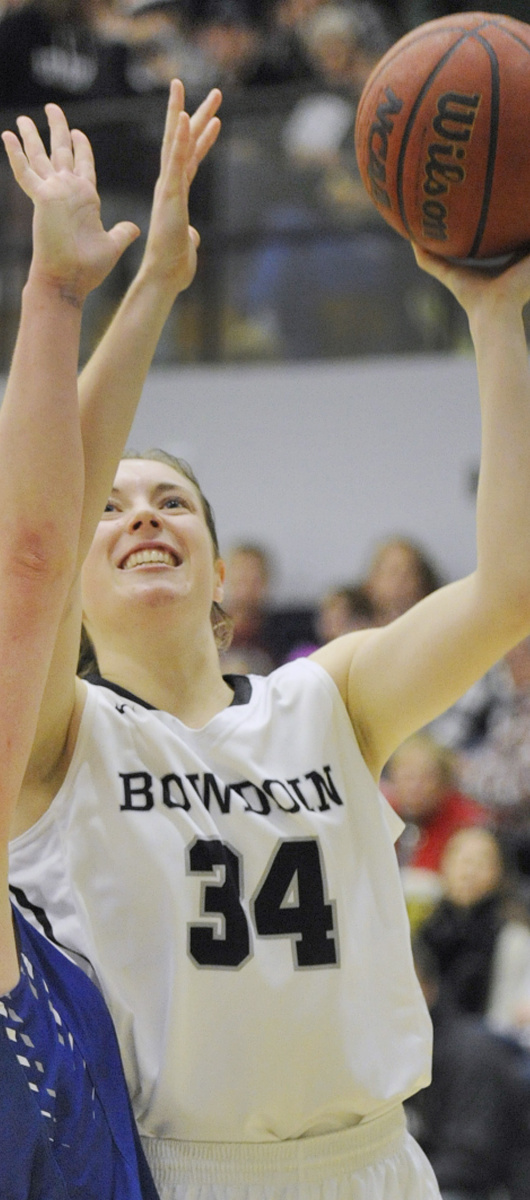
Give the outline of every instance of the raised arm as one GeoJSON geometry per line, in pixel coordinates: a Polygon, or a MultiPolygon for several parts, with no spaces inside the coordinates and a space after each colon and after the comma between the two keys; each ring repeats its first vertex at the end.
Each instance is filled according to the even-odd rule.
{"type": "Polygon", "coordinates": [[[221,91],[213,89],[190,119],[184,109],[184,90],[181,81],[173,80],[171,84],[161,154],[160,174],[155,188],[152,212],[145,250],[140,267],[107,331],[81,375],[79,384],[87,473],[82,535],[81,562],[86,554],[112,485],[117,465],[126,443],[148,371],[164,325],[178,294],[190,286],[196,271],[199,234],[189,223],[188,206],[189,188],[200,164],[218,136],[220,122],[216,114],[221,102],[221,91]]]}
{"type": "Polygon", "coordinates": [[[317,657],[335,679],[346,702],[368,765],[376,777],[393,750],[404,738],[453,703],[483,673],[530,630],[530,373],[522,310],[530,295],[530,258],[523,259],[495,277],[480,269],[457,268],[418,251],[418,264],[439,278],[454,294],[467,313],[476,355],[482,416],[482,453],[477,508],[477,569],[464,579],[437,590],[389,626],[340,639],[318,653],[317,657]]]}
{"type": "MultiPolygon", "coordinates": [[[[189,187],[198,167],[217,136],[220,124],[215,114],[222,96],[215,88],[191,118],[184,111],[184,89],[178,80],[171,84],[162,148],[160,173],[155,189],[151,219],[142,263],[109,328],[78,380],[85,467],[85,489],[77,565],[80,570],[107,500],[159,337],[177,294],[191,283],[196,269],[199,234],[189,225],[188,206],[189,187]]],[[[32,808],[32,778],[42,802],[44,779],[52,792],[60,785],[68,743],[67,739],[82,705],[81,689],[77,689],[79,702],[76,708],[76,678],[82,614],[80,580],[77,576],[59,626],[27,779],[19,807],[19,829],[39,817],[41,810],[32,808]]]]}
{"type": "Polygon", "coordinates": [[[7,888],[7,846],[12,817],[32,743],[57,629],[76,563],[84,487],[84,463],[77,390],[79,339],[83,302],[88,292],[102,280],[138,230],[127,223],[106,234],[102,229],[90,145],[82,133],[69,131],[61,110],[52,105],[47,108],[52,150],[48,157],[33,122],[24,117],[19,120],[21,143],[12,131],[2,135],[14,176],[34,202],[33,251],[28,279],[23,292],[19,330],[0,415],[0,758],[2,765],[0,777],[0,994],[17,981],[18,969],[7,888]]]}

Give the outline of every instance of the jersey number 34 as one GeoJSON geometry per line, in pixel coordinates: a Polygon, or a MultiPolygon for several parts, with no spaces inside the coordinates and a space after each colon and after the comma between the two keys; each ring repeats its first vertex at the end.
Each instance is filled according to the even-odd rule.
{"type": "Polygon", "coordinates": [[[190,923],[188,930],[188,953],[198,967],[237,969],[252,957],[252,924],[259,938],[291,938],[294,969],[337,966],[339,962],[335,904],[328,900],[322,857],[318,840],[310,838],[281,841],[275,849],[264,878],[250,901],[248,917],[243,905],[241,856],[231,845],[218,839],[197,839],[187,849],[187,870],[190,875],[202,876],[200,911],[203,923],[190,923]]]}

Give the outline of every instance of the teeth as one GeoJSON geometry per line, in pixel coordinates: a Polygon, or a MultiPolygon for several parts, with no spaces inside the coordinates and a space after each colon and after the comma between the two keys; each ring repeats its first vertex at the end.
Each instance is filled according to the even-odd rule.
{"type": "Polygon", "coordinates": [[[153,548],[134,552],[128,556],[122,565],[122,569],[130,569],[139,565],[149,563],[161,563],[169,566],[173,566],[177,565],[176,557],[171,554],[166,550],[153,548]]]}

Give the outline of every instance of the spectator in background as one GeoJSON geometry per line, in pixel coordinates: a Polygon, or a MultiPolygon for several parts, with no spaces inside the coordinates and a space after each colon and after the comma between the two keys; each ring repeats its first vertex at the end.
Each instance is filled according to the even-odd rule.
{"type": "Polygon", "coordinates": [[[528,1200],[530,1173],[530,1058],[527,1052],[490,1031],[482,1020],[460,1013],[448,997],[442,994],[437,960],[417,939],[413,945],[416,970],[433,1022],[434,1035],[432,1083],[405,1103],[408,1125],[433,1166],[444,1200],[492,1200],[501,1188],[503,1200],[528,1200]]]}
{"type": "Polygon", "coordinates": [[[448,996],[460,1011],[483,1017],[494,1030],[515,1036],[530,1046],[530,923],[528,907],[518,889],[516,881],[506,868],[499,842],[493,831],[475,826],[455,832],[447,844],[441,863],[442,898],[422,924],[417,936],[435,956],[439,968],[442,994],[448,996]]]}
{"type": "Polygon", "coordinates": [[[440,746],[429,735],[420,733],[406,740],[389,761],[381,788],[406,825],[396,845],[411,926],[416,929],[440,897],[442,890],[440,871],[443,853],[449,840],[457,830],[474,825],[483,824],[485,820],[484,810],[457,789],[454,758],[450,751],[440,746]]]}
{"type": "Polygon", "coordinates": [[[325,593],[319,604],[316,619],[316,625],[320,646],[349,632],[369,627],[374,624],[375,613],[371,598],[366,588],[361,584],[344,585],[331,589],[325,593]]]}
{"type": "Polygon", "coordinates": [[[277,85],[304,81],[311,77],[311,70],[301,47],[295,39],[285,39],[277,28],[268,26],[256,15],[251,6],[247,6],[239,0],[211,0],[205,3],[191,28],[191,39],[203,57],[205,74],[202,83],[207,86],[219,86],[223,88],[277,85]]]}
{"type": "Polygon", "coordinates": [[[319,602],[315,614],[315,631],[318,641],[298,644],[289,652],[288,660],[310,655],[321,646],[334,639],[352,631],[367,628],[374,624],[374,609],[370,596],[362,584],[338,586],[327,591],[319,602]]]}
{"type": "Polygon", "coordinates": [[[458,753],[458,775],[461,787],[489,811],[491,823],[495,826],[514,867],[526,877],[530,877],[530,639],[524,639],[498,663],[453,706],[428,726],[428,731],[439,743],[452,748],[458,753]]]}
{"type": "Polygon", "coordinates": [[[131,94],[133,90],[127,77],[128,49],[122,38],[110,32],[107,22],[115,9],[115,0],[32,0],[21,7],[7,10],[0,21],[0,107],[20,109],[27,107],[41,106],[51,101],[59,103],[80,99],[113,98],[131,94]]]}
{"type": "Polygon", "coordinates": [[[273,571],[272,559],[268,549],[256,543],[244,542],[232,547],[226,560],[226,586],[224,606],[233,623],[232,647],[222,655],[223,671],[237,673],[246,672],[265,674],[286,660],[294,646],[301,643],[315,643],[314,615],[310,607],[280,607],[273,605],[270,594],[273,571]]]}
{"type": "Polygon", "coordinates": [[[411,606],[440,587],[443,581],[436,567],[424,549],[412,539],[402,536],[393,536],[379,543],[375,549],[369,565],[365,582],[375,606],[378,623],[383,625],[406,612],[411,606]]]}

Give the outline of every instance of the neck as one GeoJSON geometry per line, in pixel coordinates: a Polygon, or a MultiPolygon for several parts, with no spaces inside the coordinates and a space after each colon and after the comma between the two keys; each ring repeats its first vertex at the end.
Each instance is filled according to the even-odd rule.
{"type": "Polygon", "coordinates": [[[213,635],[207,641],[203,639],[195,645],[191,642],[170,648],[166,637],[159,647],[150,642],[148,655],[143,639],[138,643],[128,641],[127,646],[119,646],[114,639],[111,645],[96,646],[100,673],[103,677],[135,694],[156,708],[172,713],[190,727],[200,728],[231,703],[233,693],[223,678],[213,635]]]}

